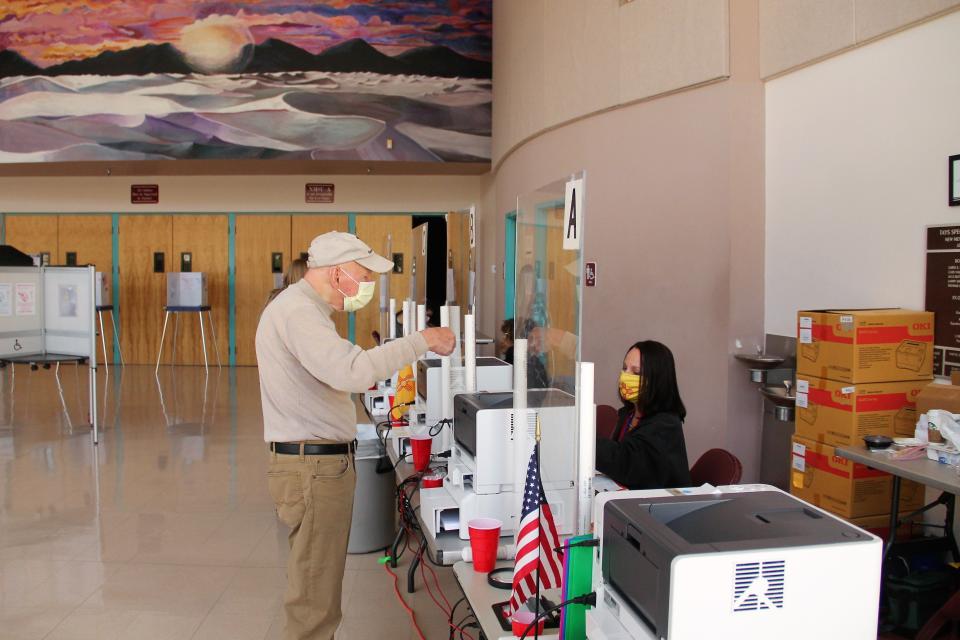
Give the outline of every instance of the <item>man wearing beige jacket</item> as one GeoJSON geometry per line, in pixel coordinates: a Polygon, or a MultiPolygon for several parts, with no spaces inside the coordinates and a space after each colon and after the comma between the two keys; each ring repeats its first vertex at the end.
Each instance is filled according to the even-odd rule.
{"type": "Polygon", "coordinates": [[[264,310],[255,335],[264,422],[264,437],[269,446],[268,486],[280,519],[291,528],[285,605],[286,619],[285,637],[289,640],[332,640],[341,619],[341,591],[352,513],[356,477],[353,457],[357,418],[351,393],[360,393],[429,351],[448,356],[456,345],[453,333],[447,328],[432,328],[366,351],[337,335],[332,313],[357,310],[373,299],[374,275],[391,271],[393,264],[350,233],[332,232],[316,237],[310,245],[306,275],[277,296],[264,310]]]}

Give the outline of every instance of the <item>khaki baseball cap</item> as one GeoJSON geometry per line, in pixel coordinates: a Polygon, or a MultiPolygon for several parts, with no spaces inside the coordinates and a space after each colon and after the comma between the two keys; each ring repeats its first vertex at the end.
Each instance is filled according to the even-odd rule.
{"type": "Polygon", "coordinates": [[[375,253],[368,245],[352,234],[336,231],[332,231],[316,237],[311,243],[308,253],[307,266],[313,268],[339,265],[351,262],[356,262],[362,266],[376,273],[386,273],[392,270],[394,266],[393,262],[375,253]]]}

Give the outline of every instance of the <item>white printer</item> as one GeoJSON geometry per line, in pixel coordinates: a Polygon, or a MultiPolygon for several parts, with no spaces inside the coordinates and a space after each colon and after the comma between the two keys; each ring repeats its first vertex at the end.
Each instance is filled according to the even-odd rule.
{"type": "Polygon", "coordinates": [[[882,548],[880,539],[769,485],[749,485],[676,490],[634,491],[599,494],[595,502],[595,526],[601,537],[595,557],[593,585],[597,595],[596,607],[586,613],[588,640],[701,640],[705,638],[735,638],[739,640],[833,638],[848,640],[876,640],[882,548]]]}
{"type": "MultiPolygon", "coordinates": [[[[502,521],[501,534],[515,533],[519,515],[515,489],[514,432],[513,392],[461,394],[454,398],[453,445],[444,484],[446,496],[421,497],[421,509],[433,533],[456,528],[461,539],[469,539],[467,523],[475,517],[493,517],[502,521]]],[[[577,463],[577,419],[575,397],[565,392],[554,389],[528,390],[528,432],[532,446],[535,418],[539,414],[541,425],[541,478],[559,533],[564,535],[573,533],[575,526],[575,483],[577,463]]]]}

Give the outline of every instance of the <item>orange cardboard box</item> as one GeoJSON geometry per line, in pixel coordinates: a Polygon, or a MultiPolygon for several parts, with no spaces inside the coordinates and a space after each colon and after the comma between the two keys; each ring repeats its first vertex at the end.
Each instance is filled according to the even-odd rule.
{"type": "Polygon", "coordinates": [[[798,374],[796,385],[796,435],[835,446],[861,445],[865,435],[913,436],[917,419],[917,399],[928,383],[923,381],[863,383],[857,385],[798,374]]]}
{"type": "Polygon", "coordinates": [[[860,383],[932,379],[934,322],[932,312],[897,309],[868,309],[864,310],[842,310],[802,311],[798,313],[797,373],[804,375],[850,383],[860,383]]]}
{"type": "MultiPolygon", "coordinates": [[[[888,474],[838,456],[832,446],[794,435],[792,449],[791,494],[812,504],[844,518],[856,518],[890,513],[892,477],[888,474]]],[[[925,495],[925,486],[908,480],[902,480],[899,512],[907,513],[923,506],[925,495]]]]}
{"type": "Polygon", "coordinates": [[[948,411],[952,413],[960,413],[960,386],[952,380],[950,384],[930,383],[925,386],[919,395],[917,401],[917,411],[918,415],[926,413],[931,410],[939,409],[948,411]]]}

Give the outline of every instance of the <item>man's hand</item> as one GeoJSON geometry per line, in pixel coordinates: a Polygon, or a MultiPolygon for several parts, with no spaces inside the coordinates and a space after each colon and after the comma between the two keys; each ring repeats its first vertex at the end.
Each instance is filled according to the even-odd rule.
{"type": "Polygon", "coordinates": [[[429,350],[442,356],[449,356],[453,351],[456,343],[456,339],[454,333],[449,328],[442,327],[438,328],[428,328],[421,332],[427,343],[429,350]]]}

